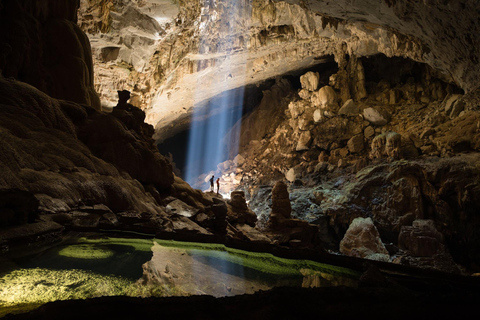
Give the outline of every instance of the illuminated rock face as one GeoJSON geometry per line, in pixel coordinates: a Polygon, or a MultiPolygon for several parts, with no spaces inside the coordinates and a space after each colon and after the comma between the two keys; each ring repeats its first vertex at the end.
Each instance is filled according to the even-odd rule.
{"type": "MultiPolygon", "coordinates": [[[[297,0],[281,1],[178,1],[178,5],[166,4],[170,1],[157,0],[140,2],[100,1],[92,5],[82,0],[81,26],[89,34],[96,58],[97,86],[105,105],[112,106],[112,92],[123,86],[132,91],[138,105],[146,111],[148,122],[156,127],[156,139],[162,140],[180,130],[184,129],[193,105],[203,102],[224,91],[260,81],[320,63],[325,55],[333,55],[340,69],[351,74],[358,73],[356,84],[361,84],[364,67],[360,64],[346,65],[346,55],[360,57],[383,53],[389,57],[398,56],[429,64],[444,80],[452,82],[469,92],[477,88],[476,74],[479,70],[478,63],[479,53],[475,46],[478,30],[476,11],[473,3],[468,1],[395,1],[373,2],[368,0],[354,1],[316,1],[307,4],[297,0]],[[201,84],[202,90],[193,90],[201,84]],[[224,79],[219,83],[211,79],[224,79]],[[225,21],[231,22],[227,28],[225,21]],[[169,127],[172,122],[176,128],[169,127]]],[[[359,99],[366,96],[365,87],[358,86],[352,98],[359,99]]],[[[344,73],[338,73],[337,82],[342,86],[344,73]]],[[[343,103],[350,97],[343,92],[339,92],[343,103]]]]}

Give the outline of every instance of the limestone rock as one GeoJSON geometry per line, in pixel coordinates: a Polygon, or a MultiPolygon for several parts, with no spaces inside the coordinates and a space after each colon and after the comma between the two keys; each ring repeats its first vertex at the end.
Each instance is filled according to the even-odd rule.
{"type": "Polygon", "coordinates": [[[444,110],[447,115],[450,115],[452,108],[457,101],[463,96],[459,94],[451,94],[446,97],[445,98],[442,103],[442,106],[444,110]]]}
{"type": "Polygon", "coordinates": [[[445,252],[444,237],[436,228],[433,220],[414,220],[412,226],[403,226],[400,231],[398,242],[399,247],[403,249],[408,250],[411,255],[418,257],[431,257],[437,254],[445,252]]]}
{"type": "Polygon", "coordinates": [[[240,154],[236,155],[233,161],[236,165],[241,167],[245,162],[245,158],[240,154]]]}
{"type": "Polygon", "coordinates": [[[352,153],[358,153],[364,150],[364,138],[363,134],[353,136],[347,143],[347,146],[351,154],[352,153]]]}
{"type": "Polygon", "coordinates": [[[288,181],[293,182],[297,179],[297,176],[295,168],[290,168],[285,175],[285,177],[288,181]]]}
{"type": "Polygon", "coordinates": [[[257,221],[257,217],[254,212],[253,212],[248,208],[245,197],[245,193],[242,191],[233,191],[231,194],[231,199],[227,202],[228,206],[228,210],[227,219],[228,222],[234,225],[239,224],[247,224],[253,227],[257,221]]]}
{"type": "Polygon", "coordinates": [[[325,120],[324,111],[321,109],[316,109],[313,114],[313,119],[315,123],[317,123],[321,122],[325,120]]]}
{"type": "Polygon", "coordinates": [[[272,212],[270,215],[270,220],[281,219],[291,219],[291,207],[288,190],[287,185],[282,181],[278,181],[274,186],[272,190],[272,212]]]}
{"type": "Polygon", "coordinates": [[[372,126],[369,126],[365,128],[364,133],[365,138],[367,138],[367,139],[371,137],[375,134],[375,131],[372,126]]]}
{"type": "Polygon", "coordinates": [[[340,114],[346,115],[349,116],[355,116],[359,114],[359,109],[358,107],[352,99],[348,99],[343,105],[338,112],[340,114]]]}
{"type": "Polygon", "coordinates": [[[295,151],[304,151],[309,149],[312,139],[310,130],[301,132],[295,151]]]}
{"type": "Polygon", "coordinates": [[[329,86],[325,86],[316,91],[312,96],[312,102],[314,106],[329,110],[329,107],[338,107],[337,98],[337,96],[333,88],[329,86]]]}
{"type": "Polygon", "coordinates": [[[376,106],[378,107],[369,107],[363,110],[363,114],[364,118],[372,124],[377,126],[381,126],[385,125],[390,121],[391,117],[390,113],[387,111],[382,107],[376,106]]]}
{"type": "Polygon", "coordinates": [[[460,100],[455,101],[451,109],[450,116],[451,119],[458,117],[465,108],[465,103],[463,100],[459,99],[460,100]]]}
{"type": "Polygon", "coordinates": [[[167,213],[173,214],[177,214],[189,218],[195,215],[199,210],[190,206],[182,201],[178,199],[177,199],[167,204],[166,209],[167,213]]]}
{"type": "Polygon", "coordinates": [[[301,89],[298,93],[299,97],[304,100],[309,100],[311,99],[312,91],[310,91],[306,89],[301,89]]]}
{"type": "Polygon", "coordinates": [[[340,252],[346,255],[359,257],[367,259],[383,261],[389,261],[389,254],[381,240],[378,232],[371,218],[355,218],[350,225],[344,237],[340,243],[340,252]]]}
{"type": "Polygon", "coordinates": [[[302,88],[303,88],[309,91],[313,91],[317,90],[319,83],[319,73],[317,72],[307,72],[307,73],[301,76],[300,79],[301,84],[302,88]]]}
{"type": "Polygon", "coordinates": [[[298,117],[304,113],[307,106],[307,103],[304,101],[293,101],[289,103],[288,108],[289,111],[291,116],[293,119],[297,119],[298,117]]]}
{"type": "Polygon", "coordinates": [[[381,158],[386,156],[392,159],[397,159],[404,155],[403,154],[401,149],[402,145],[402,139],[401,135],[395,132],[386,132],[376,136],[372,141],[371,146],[370,159],[381,158]]]}

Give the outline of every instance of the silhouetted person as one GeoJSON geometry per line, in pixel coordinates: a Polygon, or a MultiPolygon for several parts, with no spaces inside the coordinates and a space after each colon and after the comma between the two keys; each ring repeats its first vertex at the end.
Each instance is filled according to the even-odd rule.
{"type": "Polygon", "coordinates": [[[211,191],[213,192],[214,190],[214,176],[213,174],[210,180],[211,191]]]}
{"type": "Polygon", "coordinates": [[[220,181],[219,183],[220,178],[217,178],[216,182],[217,186],[217,194],[219,194],[219,189],[220,181]]]}

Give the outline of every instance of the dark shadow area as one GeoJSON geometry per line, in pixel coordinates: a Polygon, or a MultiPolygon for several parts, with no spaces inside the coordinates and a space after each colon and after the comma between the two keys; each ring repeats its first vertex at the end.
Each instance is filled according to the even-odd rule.
{"type": "MultiPolygon", "coordinates": [[[[422,83],[425,81],[424,74],[430,74],[435,77],[439,77],[433,69],[426,64],[414,61],[413,60],[401,57],[388,57],[383,54],[378,54],[359,58],[363,65],[367,90],[370,94],[374,90],[381,81],[387,82],[391,88],[408,83],[422,83]]],[[[448,90],[452,93],[464,94],[464,91],[460,88],[452,84],[444,83],[444,89],[449,86],[448,90]]]]}

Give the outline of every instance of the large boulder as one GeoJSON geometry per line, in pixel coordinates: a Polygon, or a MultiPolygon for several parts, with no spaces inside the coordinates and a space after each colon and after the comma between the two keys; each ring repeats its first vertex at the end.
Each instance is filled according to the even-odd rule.
{"type": "Polygon", "coordinates": [[[359,218],[354,219],[350,225],[344,237],[340,243],[340,252],[346,255],[368,259],[382,261],[389,261],[389,254],[381,240],[378,232],[371,218],[359,218]]]}
{"type": "Polygon", "coordinates": [[[300,79],[301,84],[302,88],[307,90],[309,91],[313,91],[317,90],[319,83],[319,73],[317,72],[312,72],[310,71],[301,76],[300,79]]]}
{"type": "Polygon", "coordinates": [[[330,111],[337,111],[336,109],[338,108],[337,95],[332,87],[328,86],[324,86],[319,90],[312,95],[311,99],[314,106],[329,110],[330,111]]]}
{"type": "Polygon", "coordinates": [[[359,114],[359,109],[355,102],[352,99],[348,99],[343,105],[338,112],[340,115],[355,116],[359,114]]]}
{"type": "Polygon", "coordinates": [[[347,146],[350,153],[358,153],[364,150],[364,137],[362,133],[352,137],[347,143],[347,146]]]}
{"type": "Polygon", "coordinates": [[[232,191],[231,194],[231,199],[227,203],[228,206],[227,221],[233,225],[240,224],[246,224],[254,227],[257,220],[256,214],[248,208],[245,197],[245,193],[242,191],[232,191]]]}
{"type": "Polygon", "coordinates": [[[402,226],[398,240],[398,247],[408,251],[410,255],[418,257],[431,257],[437,254],[441,254],[445,252],[444,237],[436,228],[433,220],[414,220],[412,226],[402,226]]]}
{"type": "Polygon", "coordinates": [[[372,141],[371,145],[370,158],[373,159],[378,158],[387,157],[391,159],[397,159],[403,156],[402,147],[402,139],[401,135],[395,132],[390,131],[381,134],[375,137],[372,141]]]}
{"type": "Polygon", "coordinates": [[[295,151],[304,151],[309,149],[312,141],[311,131],[303,131],[302,133],[301,131],[296,147],[295,151]]]}
{"type": "Polygon", "coordinates": [[[363,110],[363,114],[364,118],[372,124],[377,126],[381,126],[385,125],[390,121],[391,117],[390,113],[385,109],[382,107],[378,106],[376,107],[370,107],[366,108],[363,110]]]}

